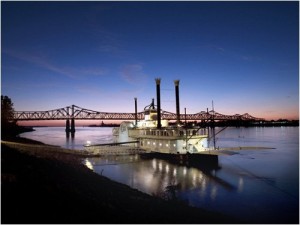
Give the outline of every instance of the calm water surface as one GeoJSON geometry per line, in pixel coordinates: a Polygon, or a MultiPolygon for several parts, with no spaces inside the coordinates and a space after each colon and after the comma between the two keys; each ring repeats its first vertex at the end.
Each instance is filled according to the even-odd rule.
{"type": "MultiPolygon", "coordinates": [[[[232,156],[219,156],[219,161],[217,166],[213,168],[193,167],[175,164],[159,159],[143,159],[138,155],[89,158],[85,159],[84,163],[93,170],[98,173],[152,195],[160,196],[164,198],[176,198],[194,206],[216,211],[237,217],[248,223],[299,223],[299,127],[255,127],[253,128],[228,128],[219,134],[216,142],[217,146],[224,147],[253,146],[272,147],[277,149],[263,150],[243,150],[232,156]]],[[[44,143],[58,145],[76,150],[82,150],[84,144],[88,141],[95,143],[103,143],[112,142],[111,128],[77,128],[74,138],[66,138],[64,128],[36,128],[36,132],[25,133],[20,136],[44,142],[44,143]]]]}
{"type": "Polygon", "coordinates": [[[35,132],[30,132],[24,133],[19,136],[23,137],[28,138],[35,140],[40,141],[47,144],[56,145],[66,148],[77,150],[83,150],[83,146],[89,141],[93,144],[98,143],[108,143],[112,142],[112,128],[87,127],[76,127],[75,137],[66,137],[65,128],[63,127],[35,127],[35,132]]]}

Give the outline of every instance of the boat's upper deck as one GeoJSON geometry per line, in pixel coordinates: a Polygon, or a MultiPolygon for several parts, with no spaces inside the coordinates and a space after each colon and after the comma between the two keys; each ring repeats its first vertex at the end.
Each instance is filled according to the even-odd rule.
{"type": "Polygon", "coordinates": [[[167,127],[165,128],[160,129],[152,128],[133,128],[128,130],[128,134],[130,137],[137,138],[146,138],[167,139],[172,139],[191,138],[199,138],[203,137],[204,138],[208,136],[208,130],[204,128],[191,128],[187,129],[180,127],[181,128],[175,127],[167,127]]]}

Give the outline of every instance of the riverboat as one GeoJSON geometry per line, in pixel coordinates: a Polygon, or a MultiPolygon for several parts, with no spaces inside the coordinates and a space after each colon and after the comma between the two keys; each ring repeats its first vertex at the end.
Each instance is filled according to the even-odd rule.
{"type": "Polygon", "coordinates": [[[113,128],[114,143],[122,143],[127,142],[145,151],[165,155],[192,155],[207,154],[214,150],[208,147],[209,137],[208,132],[208,128],[196,127],[188,127],[186,121],[183,124],[180,117],[179,102],[179,80],[174,81],[175,86],[176,104],[176,124],[170,125],[169,120],[161,120],[160,91],[160,78],[156,78],[156,83],[157,105],[154,104],[154,99],[152,99],[152,103],[144,108],[144,119],[139,121],[137,119],[137,102],[135,97],[135,121],[125,121],[120,124],[120,127],[113,128]]]}
{"type": "Polygon", "coordinates": [[[117,153],[112,147],[118,149],[118,147],[123,149],[124,155],[138,150],[142,157],[150,158],[153,157],[182,162],[186,162],[190,163],[194,162],[204,164],[213,162],[217,166],[219,151],[209,147],[209,128],[206,128],[194,126],[187,126],[187,123],[182,121],[179,108],[179,80],[174,80],[176,99],[176,123],[171,124],[170,121],[161,119],[160,93],[160,81],[159,77],[156,81],[157,104],[155,105],[153,98],[151,104],[145,107],[143,112],[144,116],[143,120],[138,120],[137,105],[137,98],[135,98],[135,121],[123,121],[119,126],[112,129],[113,137],[113,143],[94,145],[89,144],[85,145],[85,149],[95,155],[101,155],[117,153]]]}
{"type": "Polygon", "coordinates": [[[120,124],[120,127],[116,127],[113,129],[114,143],[126,143],[133,145],[148,152],[152,152],[168,154],[197,154],[212,150],[208,148],[208,128],[192,127],[188,127],[183,124],[179,124],[169,125],[169,120],[161,120],[161,127],[158,127],[158,113],[153,100],[151,104],[144,108],[144,120],[134,122],[130,121],[125,121],[120,124]]]}

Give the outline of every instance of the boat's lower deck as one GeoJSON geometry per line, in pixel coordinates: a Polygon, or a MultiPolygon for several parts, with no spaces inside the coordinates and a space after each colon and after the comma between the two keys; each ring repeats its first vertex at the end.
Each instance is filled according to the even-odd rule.
{"type": "Polygon", "coordinates": [[[173,138],[153,137],[154,136],[144,137],[146,136],[136,139],[140,141],[139,142],[140,148],[144,149],[148,151],[152,151],[164,153],[179,154],[177,153],[184,154],[188,152],[191,153],[195,153],[203,151],[205,151],[207,146],[207,137],[205,136],[194,137],[189,139],[185,138],[176,138],[178,139],[173,138]]]}
{"type": "Polygon", "coordinates": [[[134,127],[131,123],[123,122],[119,128],[114,129],[113,134],[114,134],[115,142],[119,142],[138,141],[138,147],[147,151],[151,151],[168,154],[175,154],[198,153],[203,151],[207,151],[208,147],[208,138],[207,129],[203,128],[189,128],[189,129],[181,127],[164,127],[160,129],[151,127],[145,128],[134,127]]]}

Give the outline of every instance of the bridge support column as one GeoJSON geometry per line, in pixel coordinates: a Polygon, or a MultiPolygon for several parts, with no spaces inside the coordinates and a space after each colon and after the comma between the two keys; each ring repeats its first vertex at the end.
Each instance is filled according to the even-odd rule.
{"type": "Polygon", "coordinates": [[[68,133],[70,132],[70,123],[69,119],[66,119],[66,127],[65,132],[68,133]]]}
{"type": "Polygon", "coordinates": [[[73,135],[75,132],[75,120],[73,117],[71,120],[71,127],[70,131],[73,135]]]}
{"type": "Polygon", "coordinates": [[[75,120],[73,117],[71,120],[71,125],[70,123],[70,119],[67,119],[66,122],[66,127],[65,131],[67,136],[69,136],[69,132],[70,133],[73,135],[75,132],[75,120]]]}
{"type": "Polygon", "coordinates": [[[66,133],[66,137],[69,138],[70,126],[70,120],[68,119],[66,119],[66,127],[65,131],[66,133]]]}
{"type": "Polygon", "coordinates": [[[75,131],[75,122],[74,113],[74,109],[75,105],[72,105],[72,109],[71,120],[71,129],[70,127],[71,136],[74,137],[75,131]]]}

